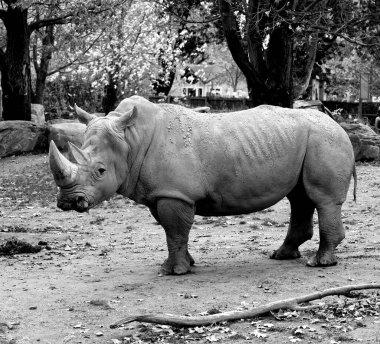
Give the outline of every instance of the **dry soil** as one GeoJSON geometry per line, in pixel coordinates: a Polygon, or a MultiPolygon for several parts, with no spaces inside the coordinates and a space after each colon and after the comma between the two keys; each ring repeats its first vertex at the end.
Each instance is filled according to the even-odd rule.
{"type": "Polygon", "coordinates": [[[354,203],[351,190],[342,211],[347,236],[337,249],[339,260],[338,266],[326,268],[305,267],[306,258],[317,249],[319,239],[317,229],[312,240],[301,246],[302,259],[279,261],[267,259],[270,253],[280,245],[286,234],[289,215],[289,203],[285,199],[269,209],[250,215],[213,218],[197,217],[190,237],[190,250],[196,262],[192,273],[184,276],[159,276],[159,266],[167,256],[164,232],[145,207],[117,196],[85,214],[60,211],[55,205],[56,187],[49,172],[46,155],[31,155],[0,159],[0,246],[13,238],[35,245],[43,243],[41,252],[0,257],[0,343],[114,343],[227,343],[380,343],[380,292],[375,290],[356,293],[356,298],[330,297],[313,303],[325,303],[318,308],[307,311],[282,310],[259,318],[204,327],[182,329],[156,325],[132,323],[117,329],[110,329],[109,325],[127,316],[136,314],[167,313],[182,315],[194,315],[250,308],[270,302],[343,285],[380,282],[380,165],[364,164],[358,166],[358,201],[354,203]]]}

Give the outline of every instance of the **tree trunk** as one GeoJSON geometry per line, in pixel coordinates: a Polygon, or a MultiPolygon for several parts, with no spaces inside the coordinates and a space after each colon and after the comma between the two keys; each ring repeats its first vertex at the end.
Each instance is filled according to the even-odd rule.
{"type": "Polygon", "coordinates": [[[274,29],[270,36],[270,39],[266,53],[266,57],[268,76],[267,86],[269,95],[268,104],[276,105],[284,107],[292,107],[294,99],[293,84],[293,43],[292,32],[287,28],[288,24],[284,24],[279,27],[274,29]]]}
{"type": "Polygon", "coordinates": [[[316,58],[318,45],[317,35],[312,35],[309,39],[308,50],[307,48],[308,54],[307,58],[305,64],[304,62],[304,67],[301,73],[295,78],[296,82],[295,81],[296,86],[294,88],[294,98],[296,99],[300,96],[305,93],[309,85],[312,73],[316,58]]]}
{"type": "Polygon", "coordinates": [[[111,111],[113,111],[116,107],[118,88],[119,88],[117,82],[115,82],[114,78],[114,74],[109,72],[108,75],[108,83],[105,87],[104,89],[104,93],[102,101],[102,105],[103,111],[107,114],[111,111]]]}
{"type": "Polygon", "coordinates": [[[52,26],[47,26],[45,31],[45,35],[42,41],[42,51],[40,63],[38,66],[37,55],[38,54],[34,54],[34,62],[36,74],[36,84],[35,91],[32,97],[33,104],[34,103],[43,105],[44,94],[50,61],[52,57],[52,50],[54,42],[54,26],[50,25],[52,26]]]}
{"type": "Polygon", "coordinates": [[[17,6],[13,8],[11,6],[6,13],[4,20],[7,32],[7,42],[6,51],[3,56],[2,69],[3,107],[4,105],[3,116],[4,120],[22,120],[31,121],[31,84],[30,61],[29,53],[30,33],[27,21],[27,9],[22,9],[17,6]]]}
{"type": "MultiPolygon", "coordinates": [[[[249,44],[248,51],[249,56],[254,57],[254,61],[250,60],[251,68],[256,71],[254,75],[251,71],[248,75],[244,73],[247,79],[247,83],[249,86],[249,95],[253,105],[256,106],[263,104],[273,105],[291,108],[294,102],[293,79],[293,39],[292,34],[286,26],[282,25],[272,31],[270,35],[268,46],[261,58],[261,53],[253,50],[262,50],[261,46],[252,42],[249,44]],[[262,58],[261,62],[256,60],[262,58]]],[[[257,39],[255,37],[248,37],[251,41],[257,39]]]]}
{"type": "Polygon", "coordinates": [[[120,55],[122,50],[122,44],[124,37],[123,26],[126,13],[125,12],[126,9],[123,6],[120,13],[120,18],[117,19],[117,38],[116,43],[113,43],[113,37],[109,36],[110,42],[110,46],[114,52],[115,56],[115,62],[112,70],[108,72],[108,83],[105,87],[102,101],[102,105],[103,111],[107,114],[116,108],[116,103],[118,99],[124,90],[122,88],[120,72],[121,70],[121,63],[122,59],[120,55]]]}
{"type": "Polygon", "coordinates": [[[245,38],[243,39],[231,2],[226,0],[219,0],[219,8],[225,37],[233,58],[247,80],[248,91],[251,102],[254,106],[265,104],[275,105],[285,107],[292,107],[294,99],[293,82],[293,35],[286,22],[280,25],[273,25],[272,31],[267,33],[269,36],[269,42],[267,48],[263,49],[263,43],[262,30],[255,14],[257,10],[257,2],[253,1],[249,1],[245,38]]]}
{"type": "Polygon", "coordinates": [[[169,70],[169,75],[165,85],[166,87],[164,92],[165,96],[168,96],[172,87],[173,83],[175,79],[176,72],[175,68],[171,67],[170,72],[169,70]]]}

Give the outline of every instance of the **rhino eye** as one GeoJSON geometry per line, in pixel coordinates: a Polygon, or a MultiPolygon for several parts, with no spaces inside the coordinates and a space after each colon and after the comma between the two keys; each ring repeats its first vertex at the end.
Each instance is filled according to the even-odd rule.
{"type": "Polygon", "coordinates": [[[106,171],[106,169],[105,169],[101,167],[101,168],[98,169],[98,172],[101,177],[106,171]]]}

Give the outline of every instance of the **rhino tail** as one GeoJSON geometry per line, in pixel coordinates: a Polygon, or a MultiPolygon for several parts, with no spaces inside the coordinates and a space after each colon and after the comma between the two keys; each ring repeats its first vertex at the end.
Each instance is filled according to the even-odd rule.
{"type": "Polygon", "coordinates": [[[357,184],[357,176],[355,163],[354,163],[353,167],[353,171],[352,175],[353,173],[354,183],[354,187],[353,194],[354,200],[356,203],[357,197],[356,198],[357,184]]]}

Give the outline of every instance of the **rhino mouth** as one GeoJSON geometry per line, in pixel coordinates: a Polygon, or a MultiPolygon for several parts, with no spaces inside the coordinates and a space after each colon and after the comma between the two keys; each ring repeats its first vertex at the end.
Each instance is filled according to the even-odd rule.
{"type": "Polygon", "coordinates": [[[69,198],[71,199],[59,198],[57,202],[57,207],[65,211],[75,210],[76,211],[81,213],[86,212],[93,206],[93,202],[92,202],[84,195],[77,195],[74,197],[69,198]]]}

